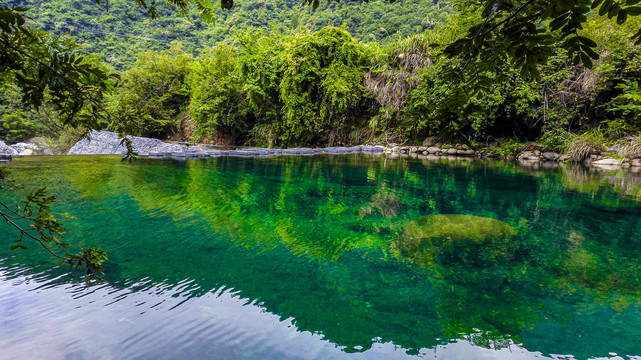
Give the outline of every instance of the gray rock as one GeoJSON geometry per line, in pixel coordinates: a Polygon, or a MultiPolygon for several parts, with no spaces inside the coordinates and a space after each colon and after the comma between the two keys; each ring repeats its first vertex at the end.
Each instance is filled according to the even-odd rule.
{"type": "Polygon", "coordinates": [[[313,153],[317,153],[321,151],[332,154],[344,154],[349,153],[351,152],[350,148],[342,147],[329,147],[325,148],[317,149],[305,148],[308,150],[312,152],[313,153]]]}
{"type": "Polygon", "coordinates": [[[380,147],[374,147],[364,146],[362,147],[361,147],[360,151],[364,153],[382,153],[384,150],[384,148],[380,147]]]}
{"type": "Polygon", "coordinates": [[[530,151],[526,151],[519,155],[518,158],[523,159],[524,159],[536,156],[535,155],[534,152],[530,151]]]}
{"type": "Polygon", "coordinates": [[[428,147],[426,151],[427,151],[427,153],[431,154],[435,154],[439,152],[440,152],[440,148],[433,146],[429,147],[428,147]]]}
{"type": "Polygon", "coordinates": [[[25,149],[18,154],[21,156],[29,156],[34,155],[34,150],[30,148],[27,148],[25,149]]]}
{"type": "Polygon", "coordinates": [[[631,166],[636,167],[641,167],[641,159],[637,158],[636,159],[632,159],[630,163],[631,166]]]}
{"type": "Polygon", "coordinates": [[[18,152],[14,149],[11,147],[7,145],[2,141],[0,141],[0,154],[5,155],[18,155],[18,152]]]}
{"type": "Polygon", "coordinates": [[[603,158],[605,159],[596,160],[592,162],[592,165],[597,166],[619,166],[621,163],[621,161],[617,159],[611,158],[603,158]]]}
{"type": "Polygon", "coordinates": [[[560,158],[560,154],[553,152],[545,152],[541,154],[542,158],[548,161],[556,161],[560,158]]]}
{"type": "MultiPolygon", "coordinates": [[[[122,141],[116,133],[108,131],[91,131],[89,135],[89,139],[83,139],[79,141],[69,150],[68,155],[105,155],[109,154],[122,155],[126,154],[126,147],[120,143],[122,141]]],[[[161,140],[134,136],[127,136],[132,142],[134,149],[138,155],[147,156],[150,152],[157,153],[172,153],[172,157],[177,153],[182,153],[189,149],[195,150],[200,148],[195,147],[191,148],[182,145],[166,143],[161,140]]]]}
{"type": "Polygon", "coordinates": [[[14,149],[19,154],[21,154],[24,150],[29,149],[33,150],[34,151],[41,150],[41,149],[38,145],[30,143],[25,143],[21,142],[9,146],[14,149]]]}
{"type": "Polygon", "coordinates": [[[517,157],[518,160],[523,161],[540,161],[541,159],[537,154],[536,156],[536,152],[532,151],[526,151],[521,154],[521,155],[517,157]]]}
{"type": "Polygon", "coordinates": [[[425,140],[422,145],[425,147],[429,147],[434,145],[434,142],[430,139],[425,139],[425,140]]]}
{"type": "Polygon", "coordinates": [[[451,148],[449,149],[448,149],[446,153],[449,155],[454,155],[458,154],[458,152],[459,150],[455,148],[451,148]]]}

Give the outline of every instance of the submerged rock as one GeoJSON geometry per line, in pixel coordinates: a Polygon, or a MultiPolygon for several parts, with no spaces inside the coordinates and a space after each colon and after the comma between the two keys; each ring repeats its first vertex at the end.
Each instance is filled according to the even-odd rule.
{"type": "MultiPolygon", "coordinates": [[[[118,134],[110,131],[91,131],[89,135],[89,139],[83,139],[79,141],[69,150],[68,155],[124,155],[126,152],[126,147],[121,144],[122,139],[120,139],[118,134]]],[[[132,136],[127,136],[132,142],[135,152],[139,155],[146,156],[150,153],[182,153],[191,148],[182,145],[167,143],[157,139],[132,136]]]]}
{"type": "Polygon", "coordinates": [[[504,261],[512,257],[518,245],[512,240],[517,234],[516,230],[506,223],[496,219],[469,215],[450,214],[424,216],[408,223],[404,228],[398,244],[401,254],[423,264],[436,262],[449,264],[462,263],[482,266],[499,261],[504,261]]]}

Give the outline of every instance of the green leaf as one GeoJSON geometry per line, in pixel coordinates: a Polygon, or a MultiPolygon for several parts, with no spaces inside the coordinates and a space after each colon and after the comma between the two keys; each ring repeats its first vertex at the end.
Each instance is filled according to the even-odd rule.
{"type": "Polygon", "coordinates": [[[598,13],[600,15],[598,16],[603,16],[609,12],[613,4],[613,0],[605,0],[603,4],[601,6],[598,13]]]}
{"type": "Polygon", "coordinates": [[[590,69],[593,67],[593,64],[589,56],[588,55],[584,53],[580,53],[581,60],[584,66],[590,69]]]}
{"type": "Polygon", "coordinates": [[[597,47],[598,45],[595,41],[587,37],[583,36],[577,36],[582,44],[586,45],[593,48],[597,47]]]}
{"type": "Polygon", "coordinates": [[[641,6],[635,6],[631,7],[625,8],[626,13],[632,16],[636,16],[641,15],[641,6]]]}
{"type": "Polygon", "coordinates": [[[599,54],[595,52],[592,48],[588,47],[582,47],[582,49],[587,55],[593,59],[599,59],[599,54]]]}
{"type": "Polygon", "coordinates": [[[609,20],[610,19],[614,17],[617,16],[620,10],[621,9],[619,5],[615,3],[610,8],[607,15],[608,15],[609,20]]]}
{"type": "Polygon", "coordinates": [[[617,24],[621,25],[622,24],[627,20],[627,13],[626,9],[621,9],[617,17],[617,24]]]}

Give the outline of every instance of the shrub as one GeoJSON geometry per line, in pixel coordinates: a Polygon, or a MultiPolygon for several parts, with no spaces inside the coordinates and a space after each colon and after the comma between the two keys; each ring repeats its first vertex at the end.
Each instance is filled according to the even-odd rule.
{"type": "Polygon", "coordinates": [[[109,106],[113,119],[109,126],[110,130],[141,136],[164,137],[175,132],[177,128],[177,116],[186,107],[189,97],[184,81],[189,71],[193,56],[182,51],[181,43],[172,42],[169,50],[158,52],[148,51],[139,55],[135,66],[124,74],[120,86],[112,97],[109,106]]]}
{"type": "Polygon", "coordinates": [[[199,139],[206,136],[210,138],[216,131],[229,133],[232,135],[243,134],[249,131],[250,125],[244,111],[240,93],[241,85],[237,71],[238,50],[232,46],[223,44],[209,50],[202,54],[193,64],[186,81],[189,87],[191,95],[189,110],[189,115],[195,122],[195,129],[194,138],[199,139]]]}

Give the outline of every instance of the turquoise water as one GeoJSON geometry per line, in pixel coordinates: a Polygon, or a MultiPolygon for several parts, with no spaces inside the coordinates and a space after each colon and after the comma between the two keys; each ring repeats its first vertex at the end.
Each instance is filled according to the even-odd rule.
{"type": "Polygon", "coordinates": [[[0,358],[6,359],[352,359],[473,359],[608,358],[641,359],[641,175],[630,172],[597,172],[581,168],[534,169],[511,163],[458,161],[448,162],[352,155],[245,159],[237,158],[177,161],[141,159],[130,165],[114,157],[19,157],[8,165],[15,179],[26,186],[24,191],[1,193],[4,201],[19,199],[25,191],[45,184],[59,199],[54,211],[69,213],[78,219],[65,221],[68,232],[65,240],[75,246],[100,246],[108,252],[105,281],[86,287],[78,272],[70,272],[34,245],[27,251],[9,251],[12,230],[2,224],[0,237],[7,243],[0,248],[0,358]]]}

